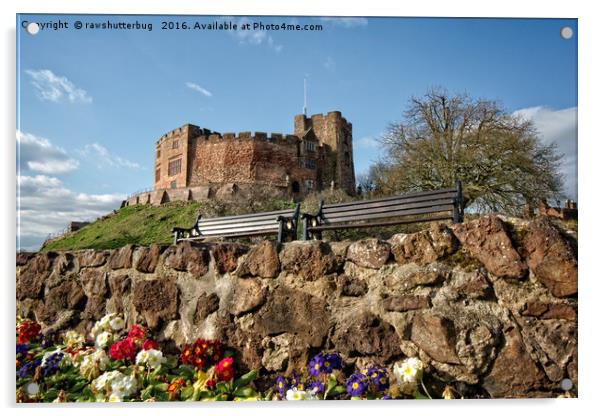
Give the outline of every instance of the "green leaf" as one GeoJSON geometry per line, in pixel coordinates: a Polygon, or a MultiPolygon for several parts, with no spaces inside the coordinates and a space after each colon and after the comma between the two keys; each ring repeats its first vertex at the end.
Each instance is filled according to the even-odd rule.
{"type": "Polygon", "coordinates": [[[194,392],[194,388],[191,386],[186,386],[188,387],[183,387],[180,391],[180,399],[183,400],[188,400],[193,396],[194,392]]]}
{"type": "Polygon", "coordinates": [[[151,385],[149,385],[149,386],[142,390],[140,394],[141,401],[142,400],[146,400],[152,397],[153,390],[153,386],[151,385]]]}
{"type": "Polygon", "coordinates": [[[177,367],[179,360],[180,359],[176,356],[172,356],[168,357],[166,362],[163,365],[168,368],[171,369],[177,367]]]}
{"type": "Polygon", "coordinates": [[[154,389],[158,391],[166,392],[168,388],[168,384],[166,383],[158,383],[154,385],[154,389]]]}
{"type": "Polygon", "coordinates": [[[424,395],[418,391],[416,391],[414,395],[414,398],[420,400],[429,400],[429,398],[425,395],[424,395]]]}
{"type": "Polygon", "coordinates": [[[50,388],[45,394],[44,396],[44,400],[47,401],[52,401],[58,397],[58,392],[56,388],[50,388]]]}
{"type": "Polygon", "coordinates": [[[257,370],[251,370],[251,371],[245,374],[233,382],[233,387],[235,388],[239,387],[243,387],[247,385],[252,381],[257,378],[258,374],[257,370]]]}
{"type": "Polygon", "coordinates": [[[183,365],[178,368],[177,372],[181,377],[187,379],[187,380],[191,380],[195,377],[195,372],[194,367],[187,365],[183,365]]]}
{"type": "Polygon", "coordinates": [[[228,393],[229,390],[227,384],[223,381],[216,384],[216,390],[220,393],[228,393]]]}
{"type": "Polygon", "coordinates": [[[159,401],[168,401],[168,394],[165,392],[161,391],[156,393],[155,398],[159,401]]]}
{"type": "Polygon", "coordinates": [[[248,398],[257,395],[257,393],[253,388],[249,387],[239,387],[234,390],[233,394],[235,397],[248,398]]]}
{"type": "Polygon", "coordinates": [[[347,391],[345,387],[345,386],[340,385],[336,385],[336,386],[329,390],[327,394],[327,397],[331,397],[346,393],[347,391]]]}

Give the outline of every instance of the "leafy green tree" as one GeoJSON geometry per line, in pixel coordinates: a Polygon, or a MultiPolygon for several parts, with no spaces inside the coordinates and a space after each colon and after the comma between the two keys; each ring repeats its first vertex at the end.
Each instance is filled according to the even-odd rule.
{"type": "Polygon", "coordinates": [[[557,153],[555,144],[542,144],[532,122],[506,112],[498,102],[482,99],[474,99],[467,95],[452,95],[444,89],[430,89],[423,97],[412,97],[402,121],[390,124],[386,132],[380,139],[386,151],[386,157],[371,167],[370,177],[380,195],[453,187],[457,179],[463,182],[465,207],[470,207],[479,211],[497,211],[517,214],[526,203],[534,204],[541,199],[556,198],[560,196],[563,182],[558,166],[563,155],[557,153]]]}

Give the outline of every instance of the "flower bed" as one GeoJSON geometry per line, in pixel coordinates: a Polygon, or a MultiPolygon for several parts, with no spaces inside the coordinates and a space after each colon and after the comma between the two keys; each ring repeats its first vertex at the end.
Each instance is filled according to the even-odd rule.
{"type": "MultiPolygon", "coordinates": [[[[17,320],[16,367],[17,402],[102,402],[147,401],[303,400],[336,399],[369,399],[430,398],[422,381],[423,363],[415,357],[395,364],[392,375],[383,367],[372,365],[350,374],[345,373],[341,357],[336,353],[319,353],[310,360],[306,372],[278,377],[273,387],[261,392],[257,387],[262,369],[258,368],[236,377],[234,354],[219,341],[198,339],[183,347],[179,355],[165,355],[148,330],[136,325],[126,328],[124,318],[110,313],[95,324],[87,338],[73,331],[67,331],[61,334],[50,333],[42,334],[40,324],[30,320],[17,320]]],[[[450,390],[446,398],[453,397],[450,390]]]]}

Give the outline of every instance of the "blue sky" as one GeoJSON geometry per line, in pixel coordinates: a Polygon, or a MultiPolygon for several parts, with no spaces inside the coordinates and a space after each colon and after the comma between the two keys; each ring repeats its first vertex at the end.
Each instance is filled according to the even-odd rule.
{"type": "Polygon", "coordinates": [[[380,153],[376,139],[389,123],[399,119],[411,95],[422,95],[431,86],[443,86],[449,90],[501,101],[507,110],[532,118],[546,142],[556,142],[566,157],[563,169],[567,175],[567,193],[576,199],[577,23],[575,19],[471,19],[385,18],[327,19],[295,17],[230,17],[23,15],[17,16],[18,50],[18,138],[21,150],[19,181],[21,189],[21,245],[25,248],[35,248],[47,233],[61,230],[70,220],[90,219],[114,209],[126,194],[152,186],[152,168],[155,140],[170,130],[188,122],[220,132],[257,131],[290,133],[293,129],[293,116],[303,110],[303,77],[308,79],[308,114],[339,110],[353,125],[356,173],[365,172],[380,153]],[[161,21],[210,23],[217,20],[231,23],[322,24],[322,31],[245,31],[161,30],[161,21]],[[72,27],[77,22],[131,22],[152,23],[152,30],[77,30],[72,27]],[[34,37],[21,29],[21,21],[52,22],[69,22],[69,29],[43,29],[34,37]],[[560,37],[560,28],[570,26],[575,34],[569,41],[560,37]]]}

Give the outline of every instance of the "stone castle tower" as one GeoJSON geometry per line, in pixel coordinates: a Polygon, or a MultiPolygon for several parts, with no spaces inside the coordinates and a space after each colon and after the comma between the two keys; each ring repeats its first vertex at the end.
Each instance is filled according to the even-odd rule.
{"type": "Polygon", "coordinates": [[[322,172],[322,182],[324,187],[329,186],[333,181],[335,187],[342,189],[351,195],[355,193],[355,179],[353,159],[352,132],[352,125],[343,118],[340,111],[335,111],[325,114],[327,115],[318,114],[308,117],[303,114],[296,115],[294,119],[294,134],[298,137],[303,137],[312,131],[319,143],[324,149],[324,153],[325,161],[322,172]]]}
{"type": "Polygon", "coordinates": [[[152,192],[132,196],[124,204],[148,203],[157,204],[175,200],[198,200],[226,196],[266,187],[280,194],[300,199],[312,192],[333,188],[343,189],[349,194],[355,194],[355,181],[352,144],[352,126],[337,110],[326,114],[318,114],[308,117],[303,114],[294,116],[294,134],[266,133],[261,132],[219,133],[190,124],[186,124],[162,136],[155,144],[154,185],[152,192]]]}

